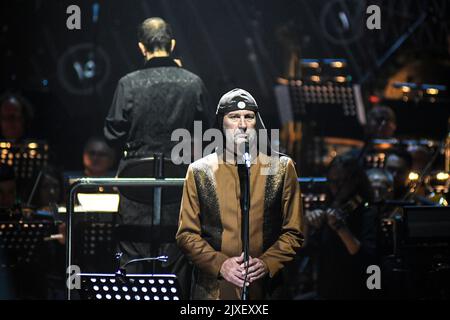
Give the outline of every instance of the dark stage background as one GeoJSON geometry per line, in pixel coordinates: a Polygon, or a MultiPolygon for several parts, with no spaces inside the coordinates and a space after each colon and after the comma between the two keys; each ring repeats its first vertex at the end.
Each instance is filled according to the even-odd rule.
{"type": "MultiPolygon", "coordinates": [[[[12,90],[20,92],[29,99],[35,108],[36,119],[33,131],[34,137],[47,139],[58,157],[58,162],[67,170],[80,169],[82,146],[89,136],[101,133],[104,119],[111,102],[116,83],[125,74],[139,68],[143,63],[137,47],[136,29],[140,22],[149,16],[161,16],[172,25],[177,42],[175,55],[182,60],[184,67],[200,75],[209,90],[212,104],[216,104],[221,94],[234,87],[242,87],[253,93],[261,106],[263,118],[272,129],[280,126],[273,90],[277,77],[287,77],[287,57],[295,51],[302,58],[346,58],[353,81],[362,85],[364,97],[383,92],[389,78],[410,63],[420,61],[424,70],[409,80],[430,83],[448,83],[448,3],[444,1],[401,1],[319,0],[315,1],[301,0],[242,1],[234,0],[128,0],[81,1],[49,0],[45,1],[7,0],[1,2],[1,27],[0,31],[1,63],[0,91],[12,90]],[[366,7],[371,4],[380,5],[382,14],[382,30],[366,29],[366,7]],[[81,30],[70,31],[66,27],[66,7],[76,3],[81,9],[81,30]],[[94,74],[90,65],[91,60],[95,65],[94,74]]],[[[446,131],[447,117],[430,118],[422,126],[408,125],[422,119],[423,112],[411,112],[400,105],[398,113],[400,121],[398,134],[419,135],[442,139],[446,131]]]]}

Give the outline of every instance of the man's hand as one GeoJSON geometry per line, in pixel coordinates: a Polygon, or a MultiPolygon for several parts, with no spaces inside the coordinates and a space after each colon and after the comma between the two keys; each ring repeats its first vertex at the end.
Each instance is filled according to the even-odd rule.
{"type": "MultiPolygon", "coordinates": [[[[243,277],[244,268],[240,267],[243,262],[243,256],[243,252],[240,257],[232,257],[225,260],[221,267],[220,273],[225,280],[241,288],[244,286],[244,275],[243,277]]],[[[248,281],[247,284],[248,286],[248,281]]]]}
{"type": "Polygon", "coordinates": [[[344,214],[341,210],[337,209],[333,209],[329,208],[328,210],[327,208],[326,215],[327,223],[330,227],[332,229],[335,231],[338,231],[346,227],[345,219],[344,214]]]}
{"type": "MultiPolygon", "coordinates": [[[[257,280],[263,277],[268,273],[268,269],[265,263],[261,260],[257,258],[255,258],[249,257],[248,266],[247,282],[252,283],[257,280]]],[[[244,261],[240,266],[243,270],[242,275],[243,278],[245,278],[245,274],[246,264],[244,261]]]]}
{"type": "Polygon", "coordinates": [[[326,218],[325,213],[325,211],[321,209],[315,209],[313,210],[306,210],[305,213],[305,218],[308,224],[317,229],[321,227],[326,218]]]}

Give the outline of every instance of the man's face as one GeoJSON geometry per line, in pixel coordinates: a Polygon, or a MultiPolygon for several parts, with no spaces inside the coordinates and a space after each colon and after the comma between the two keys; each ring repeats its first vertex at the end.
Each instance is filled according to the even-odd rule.
{"type": "Polygon", "coordinates": [[[227,113],[224,117],[223,122],[223,127],[225,131],[227,146],[232,145],[236,148],[239,145],[246,142],[252,142],[255,135],[256,120],[256,116],[255,112],[247,110],[238,110],[227,113]]]}
{"type": "Polygon", "coordinates": [[[381,139],[385,139],[392,138],[393,137],[396,130],[396,123],[393,121],[384,119],[380,119],[370,118],[367,123],[366,132],[367,130],[366,134],[370,135],[373,138],[381,139]]]}
{"type": "Polygon", "coordinates": [[[405,186],[406,184],[409,172],[407,164],[403,159],[398,156],[394,154],[390,154],[386,160],[385,167],[386,170],[391,173],[394,179],[394,184],[395,188],[400,188],[405,186]]]}
{"type": "Polygon", "coordinates": [[[353,196],[358,193],[358,183],[356,180],[356,175],[351,171],[353,170],[346,169],[339,165],[336,165],[329,168],[327,176],[328,187],[334,202],[341,204],[347,201],[353,196]],[[354,175],[352,176],[348,175],[354,175]]]}
{"type": "Polygon", "coordinates": [[[1,132],[4,138],[14,140],[20,139],[24,133],[24,118],[22,112],[22,108],[18,101],[12,98],[3,102],[1,106],[0,105],[1,132]]]}
{"type": "Polygon", "coordinates": [[[83,163],[86,169],[94,176],[102,176],[107,174],[108,170],[110,170],[112,166],[113,159],[112,158],[112,154],[107,145],[101,142],[97,141],[89,144],[85,151],[83,155],[83,163]]]}
{"type": "Polygon", "coordinates": [[[0,182],[0,207],[3,208],[12,208],[15,202],[16,194],[16,184],[14,180],[6,180],[8,181],[4,181],[0,182]]]}
{"type": "Polygon", "coordinates": [[[368,176],[374,195],[374,201],[379,202],[383,200],[392,199],[393,195],[393,182],[389,179],[387,175],[380,172],[371,172],[368,176]]]}

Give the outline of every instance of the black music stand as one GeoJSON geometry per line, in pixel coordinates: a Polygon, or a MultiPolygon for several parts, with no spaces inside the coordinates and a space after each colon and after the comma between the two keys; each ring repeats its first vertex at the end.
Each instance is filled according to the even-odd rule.
{"type": "Polygon", "coordinates": [[[135,301],[161,301],[180,300],[181,293],[176,275],[172,274],[130,274],[126,275],[114,274],[100,274],[80,273],[81,287],[79,291],[81,299],[86,300],[135,301]]]}
{"type": "Polygon", "coordinates": [[[19,264],[29,264],[34,262],[38,258],[36,254],[37,250],[42,246],[46,238],[50,237],[54,224],[47,222],[22,222],[13,221],[9,222],[0,222],[0,248],[4,253],[6,261],[2,262],[2,267],[14,267],[19,264]]]}
{"type": "Polygon", "coordinates": [[[316,124],[315,133],[321,136],[341,136],[344,134],[349,137],[356,137],[361,131],[361,126],[365,121],[365,112],[359,87],[350,83],[307,83],[291,82],[289,86],[290,98],[294,117],[299,120],[312,121],[316,124]]]}
{"type": "Polygon", "coordinates": [[[49,158],[49,146],[45,141],[29,140],[19,143],[6,140],[0,140],[0,162],[8,165],[14,169],[16,180],[17,188],[20,192],[19,196],[25,199],[28,199],[35,178],[40,176],[40,172],[43,167],[47,165],[49,158]]]}
{"type": "Polygon", "coordinates": [[[402,244],[401,255],[404,264],[409,272],[413,275],[415,280],[414,287],[419,298],[448,300],[450,296],[450,289],[448,285],[450,277],[450,207],[428,206],[403,206],[405,225],[405,238],[402,244]]]}
{"type": "Polygon", "coordinates": [[[111,262],[115,252],[117,243],[115,235],[117,225],[113,222],[80,221],[80,222],[76,224],[77,232],[77,239],[76,252],[80,255],[77,260],[84,271],[91,272],[96,272],[100,270],[108,272],[114,270],[114,266],[111,262]]]}
{"type": "Polygon", "coordinates": [[[49,156],[49,148],[47,143],[42,141],[28,141],[19,144],[6,140],[0,141],[0,161],[13,167],[17,178],[26,180],[33,179],[45,164],[47,164],[49,156]]]}
{"type": "Polygon", "coordinates": [[[446,246],[450,247],[450,207],[430,206],[406,206],[402,209],[404,210],[406,238],[406,242],[409,244],[446,244],[446,246]]]}
{"type": "Polygon", "coordinates": [[[341,83],[330,81],[316,83],[304,80],[291,80],[284,84],[280,84],[276,89],[277,102],[282,123],[292,121],[301,123],[301,147],[297,154],[292,156],[299,161],[300,171],[307,175],[322,175],[325,169],[321,159],[326,155],[325,137],[356,138],[363,136],[362,126],[365,122],[365,111],[361,91],[359,86],[348,81],[341,83]]]}

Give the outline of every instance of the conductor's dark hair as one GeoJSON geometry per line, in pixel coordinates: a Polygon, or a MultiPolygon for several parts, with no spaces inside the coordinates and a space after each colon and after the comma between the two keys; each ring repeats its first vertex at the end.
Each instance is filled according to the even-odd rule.
{"type": "Polygon", "coordinates": [[[145,47],[151,53],[157,50],[164,50],[169,53],[171,49],[171,41],[173,37],[171,26],[165,21],[161,18],[157,17],[153,17],[145,20],[139,25],[138,30],[138,39],[145,47]]]}

